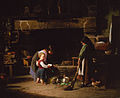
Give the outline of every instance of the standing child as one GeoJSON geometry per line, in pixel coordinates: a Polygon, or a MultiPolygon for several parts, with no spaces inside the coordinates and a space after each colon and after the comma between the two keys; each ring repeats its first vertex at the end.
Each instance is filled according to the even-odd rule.
{"type": "Polygon", "coordinates": [[[44,53],[40,53],[39,55],[39,59],[40,60],[36,61],[36,65],[39,67],[36,73],[36,77],[37,77],[36,83],[39,83],[40,80],[40,83],[44,84],[45,74],[45,68],[48,68],[52,66],[52,64],[45,64],[46,59],[45,58],[45,54],[44,53]]]}

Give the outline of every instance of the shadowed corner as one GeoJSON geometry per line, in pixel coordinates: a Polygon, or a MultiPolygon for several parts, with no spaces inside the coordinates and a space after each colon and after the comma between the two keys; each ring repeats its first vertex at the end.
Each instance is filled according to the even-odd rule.
{"type": "Polygon", "coordinates": [[[10,88],[20,88],[22,86],[9,86],[5,87],[9,89],[10,88]]]}

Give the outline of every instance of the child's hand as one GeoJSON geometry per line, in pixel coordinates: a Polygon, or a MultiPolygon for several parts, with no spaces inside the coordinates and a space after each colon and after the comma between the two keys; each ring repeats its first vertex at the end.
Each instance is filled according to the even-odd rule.
{"type": "Polygon", "coordinates": [[[51,67],[53,65],[51,64],[47,64],[51,67]]]}

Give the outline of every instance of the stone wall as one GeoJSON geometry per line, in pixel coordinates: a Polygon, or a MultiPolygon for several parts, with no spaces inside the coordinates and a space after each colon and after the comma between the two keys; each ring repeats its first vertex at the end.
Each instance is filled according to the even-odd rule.
{"type": "Polygon", "coordinates": [[[65,28],[84,28],[84,32],[96,32],[96,17],[85,17],[83,18],[78,18],[62,19],[46,19],[42,20],[42,19],[38,21],[37,19],[25,19],[27,20],[21,19],[15,19],[14,22],[14,27],[15,25],[14,29],[17,30],[29,30],[44,29],[50,29],[65,28]]]}
{"type": "Polygon", "coordinates": [[[61,77],[62,76],[64,75],[64,74],[69,77],[71,78],[74,77],[77,67],[78,66],[74,66],[71,65],[67,66],[57,66],[58,70],[59,69],[61,77]]]}

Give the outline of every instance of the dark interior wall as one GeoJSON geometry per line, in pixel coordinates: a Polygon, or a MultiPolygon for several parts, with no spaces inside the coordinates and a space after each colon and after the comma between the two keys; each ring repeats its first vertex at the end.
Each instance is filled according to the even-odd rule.
{"type": "Polygon", "coordinates": [[[38,30],[30,31],[30,34],[25,34],[22,32],[21,31],[20,38],[20,49],[25,49],[29,51],[32,56],[36,51],[38,51],[44,48],[48,48],[48,45],[52,45],[53,50],[54,54],[53,56],[54,56],[55,61],[61,62],[63,60],[69,59],[73,56],[78,56],[79,51],[81,46],[80,41],[83,36],[83,29],[50,29],[46,30],[38,30]]]}
{"type": "Polygon", "coordinates": [[[4,35],[2,31],[0,29],[0,73],[3,72],[3,68],[4,64],[3,66],[3,60],[4,48],[5,48],[4,43],[5,43],[4,40],[4,35]]]}
{"type": "Polygon", "coordinates": [[[30,13],[35,14],[38,16],[41,15],[46,16],[47,14],[47,10],[49,7],[50,11],[50,15],[54,16],[54,15],[58,14],[58,6],[57,8],[58,2],[61,7],[61,13],[66,15],[69,16],[69,15],[72,16],[87,16],[87,6],[84,4],[89,2],[87,1],[86,3],[85,0],[18,0],[20,1],[13,0],[9,1],[11,0],[2,0],[0,3],[1,8],[0,11],[3,14],[0,16],[10,16],[23,15],[24,13],[24,7],[27,6],[29,7],[30,11],[30,13]],[[38,12],[36,13],[35,9],[37,6],[37,10],[38,12]]]}

